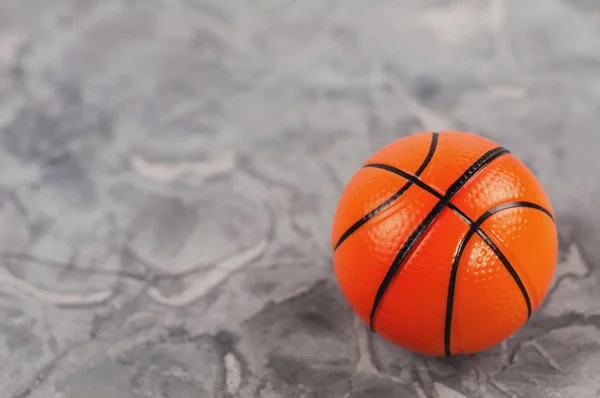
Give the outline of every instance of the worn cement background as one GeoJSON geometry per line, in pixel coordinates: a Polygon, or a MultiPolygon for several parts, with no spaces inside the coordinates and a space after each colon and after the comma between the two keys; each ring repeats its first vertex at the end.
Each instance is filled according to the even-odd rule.
{"type": "Polygon", "coordinates": [[[467,397],[590,398],[600,397],[600,217],[598,207],[600,160],[600,2],[591,0],[0,0],[0,398],[197,398],[202,397],[461,398],[467,397]],[[526,161],[544,185],[558,214],[562,253],[551,295],[527,326],[505,343],[472,358],[432,359],[409,354],[384,342],[356,322],[333,280],[329,244],[330,222],[342,187],[370,153],[403,135],[421,130],[463,129],[492,138],[526,161]]]}

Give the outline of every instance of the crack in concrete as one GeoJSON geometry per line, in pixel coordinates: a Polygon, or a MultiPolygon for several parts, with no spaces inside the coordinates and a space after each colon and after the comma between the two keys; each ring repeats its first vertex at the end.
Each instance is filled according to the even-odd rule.
{"type": "Polygon", "coordinates": [[[27,398],[38,388],[44,383],[59,364],[62,361],[75,349],[79,348],[95,340],[92,339],[84,342],[72,344],[64,349],[45,364],[29,378],[29,381],[25,382],[21,387],[17,387],[8,397],[15,398],[27,398]]]}

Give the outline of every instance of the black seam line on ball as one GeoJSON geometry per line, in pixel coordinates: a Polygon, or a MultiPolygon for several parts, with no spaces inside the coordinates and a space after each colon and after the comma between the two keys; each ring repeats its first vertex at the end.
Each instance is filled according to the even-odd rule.
{"type": "MultiPolygon", "coordinates": [[[[397,174],[409,180],[419,187],[441,200],[445,197],[440,193],[432,187],[422,181],[415,176],[409,173],[391,166],[383,164],[369,164],[364,167],[377,168],[397,174]]],[[[460,209],[452,203],[447,203],[447,207],[454,211],[458,215],[470,226],[475,222],[460,209]]],[[[537,209],[545,213],[554,221],[554,218],[550,211],[541,206],[536,204],[531,204],[537,209]]],[[[530,202],[521,202],[525,204],[530,202]]],[[[482,230],[481,233],[486,234],[482,230]]]]}
{"type": "MultiPolygon", "coordinates": [[[[479,233],[483,240],[489,245],[488,238],[481,235],[481,225],[489,218],[495,214],[505,210],[517,208],[529,208],[538,210],[545,214],[554,221],[553,215],[546,209],[538,204],[522,201],[518,201],[501,204],[489,210],[473,223],[471,224],[470,228],[458,245],[453,261],[450,275],[446,311],[444,337],[445,356],[451,356],[451,330],[453,314],[454,298],[456,284],[456,280],[460,261],[468,243],[475,233],[479,233]]],[[[503,254],[501,254],[505,261],[501,260],[517,284],[523,296],[527,306],[528,318],[531,316],[531,302],[528,294],[519,276],[503,254]]],[[[494,247],[490,246],[494,252],[499,258],[498,253],[503,253],[497,248],[497,253],[494,247]]]]}
{"type": "MultiPolygon", "coordinates": [[[[400,189],[384,202],[368,213],[356,222],[349,228],[344,233],[340,238],[334,248],[334,252],[340,245],[361,227],[371,219],[388,207],[399,198],[413,185],[414,181],[407,179],[408,180],[400,189]]],[[[433,132],[430,147],[427,155],[423,162],[413,176],[419,177],[429,164],[432,159],[437,147],[439,134],[437,132],[433,132]]]]}
{"type": "Polygon", "coordinates": [[[474,163],[450,186],[442,199],[440,199],[423,221],[413,232],[402,246],[380,285],[375,296],[370,316],[370,328],[374,333],[374,317],[378,307],[389,285],[409,254],[421,237],[452,199],[469,180],[485,167],[498,157],[510,153],[508,150],[502,147],[497,147],[487,152],[474,163]]]}

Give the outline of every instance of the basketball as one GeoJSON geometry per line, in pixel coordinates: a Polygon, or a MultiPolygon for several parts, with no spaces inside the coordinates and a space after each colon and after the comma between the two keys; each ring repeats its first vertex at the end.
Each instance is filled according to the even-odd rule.
{"type": "Polygon", "coordinates": [[[539,307],[548,291],[554,274],[558,250],[558,237],[550,202],[541,184],[527,166],[509,151],[491,140],[471,133],[448,131],[419,133],[402,138],[380,149],[353,175],[342,193],[334,215],[331,240],[334,271],[342,293],[358,317],[374,332],[391,342],[410,351],[433,356],[452,356],[476,353],[498,344],[519,330],[539,307]]]}

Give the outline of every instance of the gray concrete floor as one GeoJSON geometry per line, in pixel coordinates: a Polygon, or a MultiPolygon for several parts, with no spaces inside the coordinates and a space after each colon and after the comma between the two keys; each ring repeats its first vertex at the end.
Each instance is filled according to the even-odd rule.
{"type": "Polygon", "coordinates": [[[0,398],[18,398],[378,397],[463,397],[592,398],[600,396],[600,217],[598,213],[600,158],[600,2],[591,0],[159,0],[0,0],[0,398]],[[492,138],[526,161],[546,188],[558,217],[562,251],[550,297],[527,325],[505,343],[470,358],[432,359],[407,353],[370,334],[354,319],[333,278],[329,240],[331,219],[342,187],[371,152],[404,135],[421,130],[463,129],[492,138]]]}

